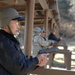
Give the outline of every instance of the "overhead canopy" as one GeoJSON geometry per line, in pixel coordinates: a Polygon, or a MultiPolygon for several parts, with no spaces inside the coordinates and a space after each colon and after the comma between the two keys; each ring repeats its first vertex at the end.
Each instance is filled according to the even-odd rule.
{"type": "MultiPolygon", "coordinates": [[[[34,23],[35,25],[42,26],[44,22],[44,11],[47,10],[49,11],[49,16],[48,17],[49,23],[52,17],[53,19],[53,23],[54,21],[57,25],[61,24],[59,22],[59,16],[57,6],[56,0],[35,0],[35,12],[34,19],[35,17],[34,21],[35,19],[34,23]]],[[[0,9],[11,7],[16,9],[17,11],[18,9],[18,13],[19,12],[21,16],[25,17],[26,5],[26,0],[0,0],[0,9]]]]}

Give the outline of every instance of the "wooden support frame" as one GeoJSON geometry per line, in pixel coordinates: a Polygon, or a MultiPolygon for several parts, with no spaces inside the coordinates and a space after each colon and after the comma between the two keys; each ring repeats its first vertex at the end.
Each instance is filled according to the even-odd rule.
{"type": "Polygon", "coordinates": [[[47,10],[48,9],[49,10],[49,14],[50,16],[48,17],[53,18],[52,13],[51,13],[49,8],[46,2],[46,0],[38,0],[41,5],[43,9],[43,10],[47,10]]]}
{"type": "Polygon", "coordinates": [[[53,59],[54,59],[53,56],[53,54],[58,54],[56,53],[64,54],[64,60],[65,66],[67,70],[71,70],[71,52],[68,50],[59,50],[55,52],[50,54],[49,59],[49,63],[48,61],[49,65],[49,68],[51,68],[53,59]]]}
{"type": "Polygon", "coordinates": [[[38,0],[44,10],[49,10],[49,15],[48,16],[54,20],[55,24],[56,22],[53,18],[53,16],[50,9],[49,8],[46,2],[46,0],[38,0]]]}

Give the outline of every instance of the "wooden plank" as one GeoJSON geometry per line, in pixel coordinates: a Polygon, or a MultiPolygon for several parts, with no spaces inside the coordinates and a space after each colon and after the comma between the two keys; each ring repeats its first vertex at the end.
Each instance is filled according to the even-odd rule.
{"type": "Polygon", "coordinates": [[[39,68],[30,73],[34,74],[47,75],[75,75],[75,71],[67,70],[61,70],[51,69],[47,69],[39,68]]]}

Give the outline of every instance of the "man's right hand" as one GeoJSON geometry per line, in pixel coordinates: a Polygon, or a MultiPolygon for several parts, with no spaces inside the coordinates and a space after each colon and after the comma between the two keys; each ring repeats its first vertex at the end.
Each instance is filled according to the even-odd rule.
{"type": "Polygon", "coordinates": [[[37,59],[38,57],[39,63],[37,65],[41,67],[46,65],[46,64],[48,60],[47,56],[50,54],[38,54],[37,59]]]}

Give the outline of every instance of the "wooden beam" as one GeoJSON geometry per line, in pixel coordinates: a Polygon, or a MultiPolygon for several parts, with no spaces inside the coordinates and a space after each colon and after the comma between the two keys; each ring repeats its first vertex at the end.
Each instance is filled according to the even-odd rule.
{"type": "Polygon", "coordinates": [[[29,59],[31,55],[32,45],[32,36],[33,32],[34,18],[34,12],[35,4],[35,0],[27,0],[26,3],[27,3],[26,6],[26,18],[25,22],[26,20],[25,24],[26,28],[25,26],[26,30],[26,35],[25,36],[26,40],[25,38],[25,44],[24,48],[25,50],[25,54],[29,56],[28,57],[29,59]]]}
{"type": "Polygon", "coordinates": [[[45,19],[35,19],[35,22],[38,22],[39,20],[39,22],[45,19]]]}
{"type": "Polygon", "coordinates": [[[25,5],[3,5],[5,6],[0,6],[0,9],[9,8],[9,7],[12,8],[16,9],[18,11],[25,11],[26,7],[25,9],[25,5]]]}
{"type": "Polygon", "coordinates": [[[47,10],[45,10],[45,14],[44,21],[44,26],[46,31],[46,35],[45,38],[48,39],[48,19],[49,11],[47,10]]]}
{"type": "Polygon", "coordinates": [[[54,23],[56,23],[56,20],[55,22],[54,17],[51,10],[49,8],[47,2],[46,4],[46,0],[38,0],[44,10],[48,10],[48,14],[49,13],[48,17],[52,18],[54,23]]]}
{"type": "MultiPolygon", "coordinates": [[[[49,8],[47,2],[46,4],[46,0],[38,0],[44,10],[48,9],[49,11],[49,17],[54,19],[54,17],[51,10],[49,8]]],[[[55,23],[57,22],[55,21],[54,21],[55,23]]],[[[55,1],[54,0],[54,2],[55,2],[55,1]]]]}
{"type": "Polygon", "coordinates": [[[34,24],[34,27],[43,27],[43,24],[39,23],[40,24],[34,24]]]}
{"type": "MultiPolygon", "coordinates": [[[[17,5],[19,4],[13,5],[6,4],[4,5],[0,5],[0,9],[9,8],[9,7],[12,8],[16,9],[18,11],[26,11],[26,6],[24,5],[17,5]]],[[[43,10],[42,7],[38,6],[35,5],[35,10],[38,11],[42,11],[43,10]]]]}
{"type": "Polygon", "coordinates": [[[48,9],[48,4],[47,6],[46,0],[38,0],[44,10],[48,9]]]}
{"type": "Polygon", "coordinates": [[[55,74],[60,75],[75,75],[75,71],[67,70],[61,70],[51,69],[47,69],[39,68],[30,73],[34,74],[47,75],[57,75],[55,74]]]}
{"type": "Polygon", "coordinates": [[[49,7],[53,6],[56,2],[56,0],[48,0],[48,3],[49,7]]]}
{"type": "Polygon", "coordinates": [[[51,11],[50,12],[47,2],[46,4],[46,0],[38,0],[44,10],[49,10],[49,17],[52,18],[53,18],[51,11]]]}
{"type": "Polygon", "coordinates": [[[35,15],[35,17],[33,18],[38,19],[44,19],[44,14],[43,16],[35,15]]]}

